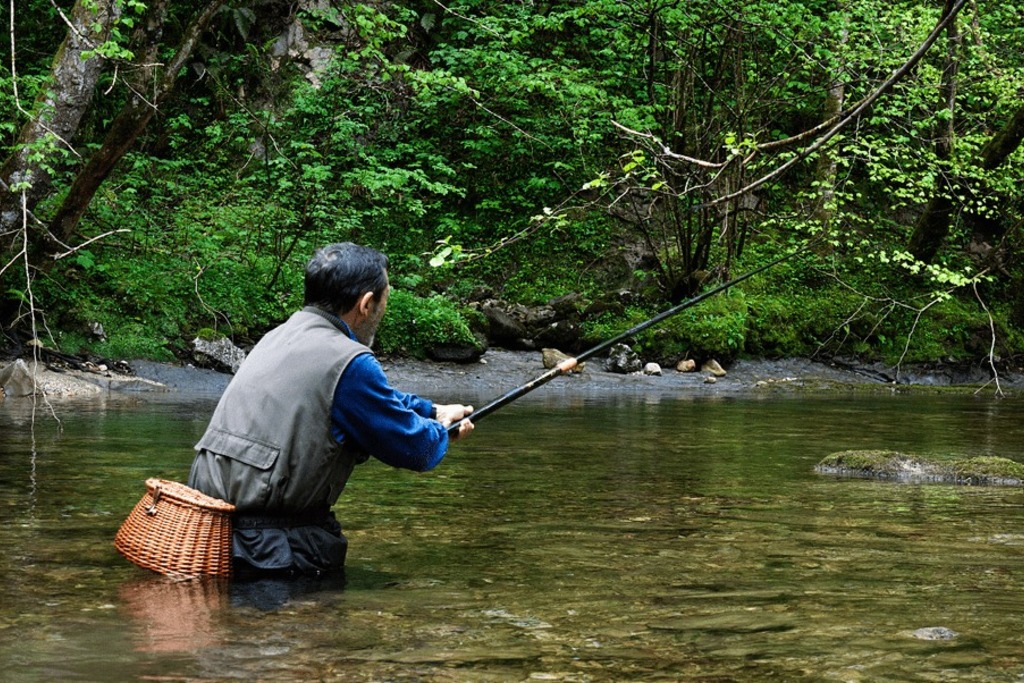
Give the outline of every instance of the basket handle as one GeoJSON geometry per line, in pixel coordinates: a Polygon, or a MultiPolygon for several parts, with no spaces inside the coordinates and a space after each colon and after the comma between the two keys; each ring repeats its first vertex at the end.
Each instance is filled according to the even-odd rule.
{"type": "Polygon", "coordinates": [[[154,488],[151,505],[145,511],[147,515],[151,516],[155,516],[157,512],[157,508],[156,506],[161,496],[162,490],[159,486],[154,488]]]}

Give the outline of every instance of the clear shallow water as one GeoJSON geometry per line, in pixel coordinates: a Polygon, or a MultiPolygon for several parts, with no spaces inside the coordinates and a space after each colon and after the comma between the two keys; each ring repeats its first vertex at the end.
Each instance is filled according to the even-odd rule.
{"type": "Polygon", "coordinates": [[[5,681],[242,680],[293,681],[1024,681],[1024,493],[1021,489],[902,484],[822,477],[813,465],[832,450],[875,448],[962,455],[1024,456],[1024,406],[1018,401],[952,396],[810,396],[712,400],[570,399],[539,393],[493,414],[431,474],[418,475],[371,463],[359,468],[336,509],[350,539],[348,583],[174,583],[128,564],[112,549],[112,537],[151,476],[183,480],[214,401],[142,397],[54,404],[62,429],[39,407],[34,422],[25,403],[0,404],[0,543],[4,596],[0,611],[0,663],[5,681]],[[960,634],[949,641],[920,640],[914,631],[943,626],[960,634]]]}

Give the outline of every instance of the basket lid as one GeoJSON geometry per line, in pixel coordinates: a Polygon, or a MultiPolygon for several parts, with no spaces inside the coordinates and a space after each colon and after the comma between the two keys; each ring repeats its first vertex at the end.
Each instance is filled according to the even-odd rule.
{"type": "Polygon", "coordinates": [[[187,504],[217,512],[228,513],[235,512],[236,506],[220,499],[212,497],[179,482],[154,478],[150,478],[146,480],[147,489],[155,496],[163,497],[187,504]]]}

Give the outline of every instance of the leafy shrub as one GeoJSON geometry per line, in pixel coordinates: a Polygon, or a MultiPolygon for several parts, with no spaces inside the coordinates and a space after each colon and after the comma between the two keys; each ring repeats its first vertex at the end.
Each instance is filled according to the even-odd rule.
{"type": "MultiPolygon", "coordinates": [[[[750,354],[771,357],[805,357],[817,355],[850,355],[891,364],[926,362],[949,358],[961,361],[980,358],[988,353],[991,335],[988,317],[970,294],[955,296],[929,307],[919,317],[919,308],[926,305],[927,299],[918,298],[916,305],[896,305],[892,299],[882,296],[870,298],[843,287],[822,287],[811,293],[796,293],[780,288],[770,293],[766,290],[749,297],[750,313],[746,351],[750,354]]],[[[1005,311],[997,307],[993,311],[999,344],[996,352],[1012,354],[1020,347],[1021,335],[1005,322],[1005,311]]],[[[910,293],[898,294],[901,299],[911,300],[910,293]]]]}
{"type": "Polygon", "coordinates": [[[740,290],[731,290],[683,311],[677,316],[668,320],[663,328],[652,330],[652,341],[642,344],[652,356],[672,362],[682,357],[713,358],[720,360],[732,360],[744,351],[746,343],[746,329],[749,312],[745,296],[740,290]]]}
{"type": "Polygon", "coordinates": [[[113,360],[128,360],[143,359],[170,362],[175,359],[166,339],[158,337],[138,323],[129,323],[112,331],[108,331],[109,337],[105,340],[97,340],[82,333],[70,332],[61,332],[57,334],[55,341],[59,349],[65,353],[82,354],[113,360]]]}
{"type": "Polygon", "coordinates": [[[867,313],[859,318],[848,320],[860,305],[860,299],[848,290],[837,288],[821,288],[812,293],[781,290],[749,296],[750,315],[748,326],[747,350],[749,354],[766,357],[789,357],[810,356],[822,351],[851,353],[862,338],[870,334],[878,318],[867,313]]]}
{"type": "Polygon", "coordinates": [[[466,319],[452,302],[440,296],[421,297],[404,290],[396,289],[391,292],[387,312],[379,328],[376,342],[378,351],[384,354],[407,354],[424,358],[427,349],[434,345],[458,343],[478,344],[466,319]]]}
{"type": "Polygon", "coordinates": [[[961,360],[975,359],[987,354],[991,335],[988,318],[973,299],[953,297],[933,306],[915,323],[913,311],[909,311],[903,316],[902,333],[897,342],[884,345],[883,350],[887,361],[895,363],[901,359],[905,362],[927,362],[942,358],[961,360]]]}
{"type": "MultiPolygon", "coordinates": [[[[741,354],[745,349],[748,309],[743,292],[733,291],[709,299],[670,318],[638,335],[633,345],[643,358],[669,363],[673,363],[684,357],[706,358],[711,357],[721,360],[731,360],[741,354]]],[[[587,341],[595,344],[610,338],[654,316],[658,312],[630,307],[623,313],[606,313],[584,324],[584,335],[587,341]]]]}

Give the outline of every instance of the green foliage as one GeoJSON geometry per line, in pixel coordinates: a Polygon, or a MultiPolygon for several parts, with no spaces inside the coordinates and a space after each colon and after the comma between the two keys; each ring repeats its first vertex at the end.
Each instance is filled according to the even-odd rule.
{"type": "MultiPolygon", "coordinates": [[[[674,364],[680,358],[715,358],[721,361],[733,360],[745,350],[749,311],[745,297],[740,291],[731,291],[709,299],[676,315],[639,334],[632,345],[643,357],[674,364]]],[[[628,306],[624,313],[609,312],[585,323],[585,336],[589,343],[595,344],[618,335],[654,316],[658,312],[628,306]]]]}
{"type": "Polygon", "coordinates": [[[658,330],[651,333],[654,340],[651,345],[656,351],[658,357],[665,358],[688,356],[702,358],[711,357],[725,361],[734,359],[745,350],[746,331],[749,314],[746,298],[740,290],[730,290],[681,313],[662,335],[658,330]]]}
{"type": "Polygon", "coordinates": [[[850,342],[849,324],[845,321],[851,309],[856,311],[861,301],[851,292],[838,287],[818,289],[813,295],[804,291],[783,290],[755,295],[749,298],[750,316],[747,343],[748,349],[752,355],[771,358],[792,357],[807,357],[822,353],[839,353],[852,351],[843,345],[850,342]]]}
{"type": "Polygon", "coordinates": [[[138,321],[115,321],[116,331],[113,336],[101,341],[83,332],[70,331],[63,329],[56,332],[52,341],[61,352],[75,354],[112,360],[126,360],[143,359],[161,361],[173,361],[176,357],[174,351],[163,337],[155,336],[153,331],[138,321]]]}
{"type": "Polygon", "coordinates": [[[987,353],[991,337],[988,317],[971,297],[950,297],[933,306],[926,317],[922,317],[912,329],[914,322],[909,314],[904,314],[900,320],[903,333],[897,342],[896,334],[882,346],[888,360],[895,362],[905,353],[904,362],[928,362],[943,358],[961,361],[982,357],[987,353]]]}
{"type": "Polygon", "coordinates": [[[242,340],[253,340],[301,305],[302,269],[313,247],[303,240],[284,241],[271,231],[258,229],[275,219],[277,207],[258,203],[258,197],[240,198],[223,196],[221,175],[181,173],[174,164],[132,155],[115,188],[107,191],[93,202],[93,219],[103,224],[116,224],[131,232],[102,240],[55,264],[44,279],[37,280],[36,295],[41,308],[62,311],[62,329],[82,329],[94,321],[102,324],[110,341],[105,345],[86,345],[91,348],[150,350],[162,358],[185,353],[196,330],[207,327],[242,340]]]}
{"type": "Polygon", "coordinates": [[[440,296],[421,297],[401,289],[394,289],[390,295],[387,312],[378,331],[376,344],[379,351],[384,354],[407,354],[423,358],[430,347],[445,344],[478,344],[470,329],[468,322],[451,301],[440,296]]]}
{"type": "MultiPolygon", "coordinates": [[[[166,356],[202,327],[251,340],[299,306],[302,266],[315,246],[350,239],[387,251],[398,288],[380,340],[392,352],[422,353],[428,343],[467,338],[466,317],[434,293],[458,300],[481,288],[512,301],[535,304],[572,291],[595,301],[622,287],[641,293],[645,306],[587,322],[589,338],[601,341],[691,294],[710,273],[761,263],[812,234],[826,237],[816,258],[787,263],[646,333],[637,343],[654,356],[847,354],[904,361],[986,354],[989,318],[972,294],[980,286],[992,311],[1002,354],[1024,351],[1021,326],[1010,324],[1020,274],[981,281],[978,264],[958,253],[971,236],[965,223],[954,221],[945,252],[927,265],[907,257],[907,240],[924,203],[940,191],[957,206],[1014,225],[1021,217],[1020,152],[1001,168],[979,167],[977,154],[1017,110],[1024,79],[1021,14],[1012,6],[991,6],[962,16],[956,107],[950,112],[939,97],[945,53],[940,43],[915,70],[822,153],[836,161],[835,177],[823,176],[812,157],[735,205],[700,206],[793,158],[806,141],[754,154],[757,145],[797,134],[821,123],[831,79],[843,75],[846,106],[868,94],[908,56],[937,19],[940,4],[766,2],[641,4],[601,0],[546,4],[469,1],[447,12],[432,3],[389,4],[339,3],[299,13],[311,45],[333,52],[330,67],[314,70],[273,53],[282,23],[264,6],[226,6],[216,17],[178,91],[94,200],[73,244],[122,229],[40,272],[33,295],[66,330],[99,320],[117,345],[138,334],[137,346],[166,356]],[[936,150],[937,131],[952,123],[955,148],[945,157],[936,150]],[[665,149],[716,164],[713,168],[666,157],[665,149]]],[[[25,104],[45,89],[49,59],[64,33],[49,1],[18,2],[19,46],[19,100],[25,104]]],[[[24,119],[14,104],[8,45],[0,55],[0,140],[9,149],[24,119]]],[[[104,91],[78,137],[83,157],[96,146],[122,100],[104,91]]],[[[78,159],[63,143],[48,139],[29,150],[66,188],[65,162],[78,159]]],[[[143,11],[140,0],[130,0],[105,55],[127,58],[129,30],[143,11]]],[[[3,288],[23,306],[28,291],[16,268],[5,270],[3,288]]],[[[194,8],[172,2],[173,26],[186,25],[194,8]]],[[[45,221],[59,193],[36,210],[45,221]]]]}

